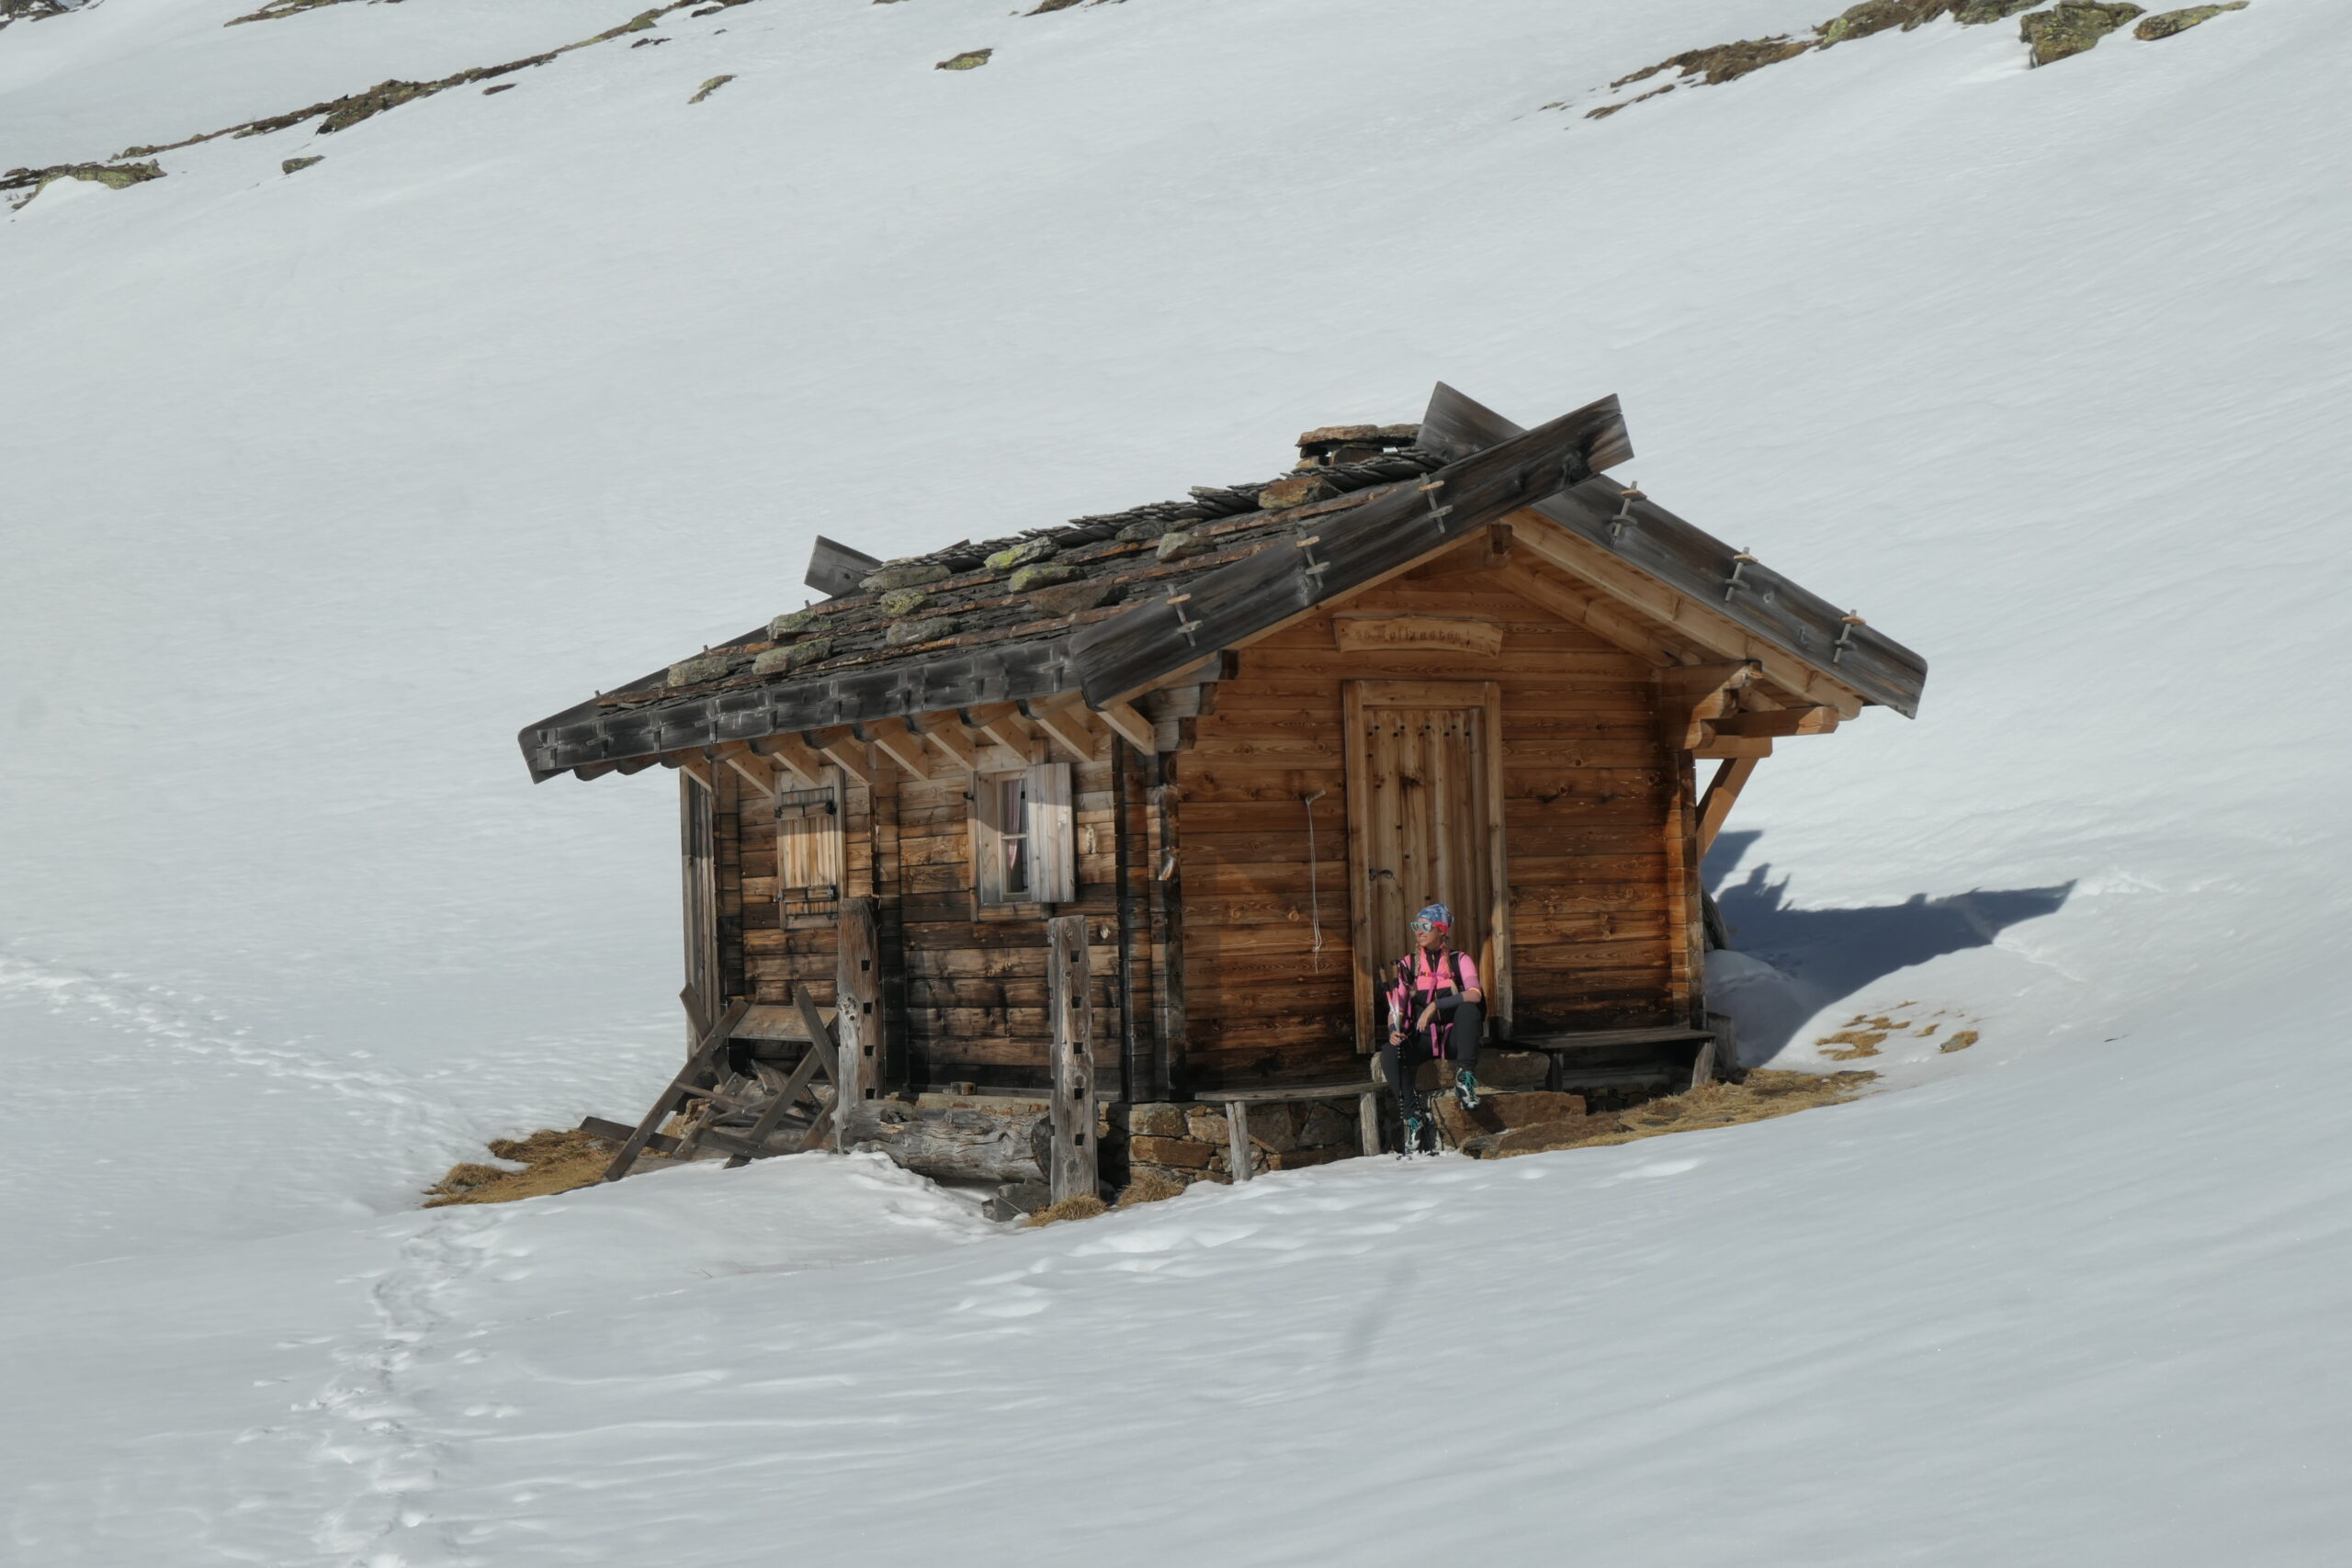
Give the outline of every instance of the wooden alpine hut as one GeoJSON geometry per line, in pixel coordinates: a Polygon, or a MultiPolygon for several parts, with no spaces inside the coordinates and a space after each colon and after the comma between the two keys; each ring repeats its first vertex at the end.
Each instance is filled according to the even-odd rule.
{"type": "Polygon", "coordinates": [[[1637,1097],[1678,1089],[1736,1063],[1704,990],[1711,921],[1699,863],[1752,770],[1780,744],[1831,732],[1873,705],[1914,716],[1926,675],[1920,657],[1606,472],[1632,456],[1613,396],[1527,431],[1441,384],[1419,424],[1310,430],[1281,477],[888,561],[820,539],[807,581],[822,601],[524,728],[519,744],[535,780],[673,772],[681,818],[687,1064],[632,1132],[614,1172],[645,1155],[746,1158],[820,1145],[880,1145],[914,1168],[1059,1197],[1147,1167],[1189,1180],[1308,1163],[1378,1147],[1379,969],[1407,951],[1411,911],[1442,899],[1487,983],[1490,1084],[1637,1097]]]}

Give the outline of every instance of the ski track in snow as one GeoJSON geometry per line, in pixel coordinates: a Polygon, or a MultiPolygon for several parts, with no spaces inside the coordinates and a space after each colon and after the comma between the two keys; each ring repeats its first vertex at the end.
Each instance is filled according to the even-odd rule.
{"type": "Polygon", "coordinates": [[[424,1568],[435,1562],[461,1560],[452,1533],[431,1514],[432,1493],[458,1439],[429,1422],[411,1384],[420,1362],[446,1352],[435,1339],[449,1323],[439,1298],[487,1262],[486,1250],[503,1215],[497,1208],[461,1208],[436,1212],[400,1246],[398,1265],[372,1286],[369,1297],[380,1322],[376,1342],[337,1350],[338,1373],[305,1407],[328,1427],[316,1439],[315,1461],[330,1472],[347,1471],[353,1495],[319,1520],[311,1535],[325,1561],[363,1568],[424,1568]]]}
{"type": "MultiPolygon", "coordinates": [[[[0,1005],[17,1004],[100,1022],[125,1039],[164,1047],[177,1055],[242,1069],[281,1083],[369,1101],[405,1116],[420,1110],[420,1096],[412,1079],[392,1071],[342,1066],[323,1056],[317,1043],[268,1044],[197,996],[183,996],[167,987],[18,957],[0,957],[0,1005]]],[[[124,1052],[126,1066],[135,1058],[152,1068],[151,1054],[133,1046],[124,1052]]]]}

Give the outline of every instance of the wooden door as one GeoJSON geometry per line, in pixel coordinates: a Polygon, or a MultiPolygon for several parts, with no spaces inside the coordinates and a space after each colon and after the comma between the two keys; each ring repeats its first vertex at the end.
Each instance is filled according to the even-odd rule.
{"type": "Polygon", "coordinates": [[[1427,903],[1445,902],[1454,916],[1453,942],[1476,960],[1498,1032],[1510,1017],[1510,944],[1503,823],[1499,692],[1492,682],[1356,681],[1346,685],[1349,813],[1358,1050],[1374,1051],[1386,1036],[1377,998],[1379,969],[1410,950],[1410,918],[1427,903]]]}

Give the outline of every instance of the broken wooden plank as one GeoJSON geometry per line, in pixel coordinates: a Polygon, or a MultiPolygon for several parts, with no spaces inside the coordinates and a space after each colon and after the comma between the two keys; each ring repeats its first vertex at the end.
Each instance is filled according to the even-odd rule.
{"type": "Polygon", "coordinates": [[[750,1001],[740,998],[730,1001],[717,1022],[704,1036],[697,1049],[657,1099],[642,1122],[632,1131],[608,1166],[603,1179],[609,1182],[624,1178],[647,1143],[684,1097],[684,1091],[695,1086],[706,1074],[716,1077],[715,1063],[727,1045],[733,1028],[748,1010],[750,1001]]]}

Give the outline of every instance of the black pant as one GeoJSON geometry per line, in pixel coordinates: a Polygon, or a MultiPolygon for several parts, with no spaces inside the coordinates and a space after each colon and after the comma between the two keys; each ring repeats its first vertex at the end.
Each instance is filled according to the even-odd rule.
{"type": "Polygon", "coordinates": [[[1479,1004],[1463,1001],[1451,1015],[1450,1032],[1443,1014],[1430,1027],[1407,1029],[1402,1044],[1385,1044],[1381,1053],[1384,1073],[1396,1096],[1400,1119],[1422,1111],[1424,1100],[1414,1080],[1419,1066],[1441,1055],[1454,1062],[1459,1068],[1475,1068],[1483,1035],[1483,1011],[1479,1004]]]}

